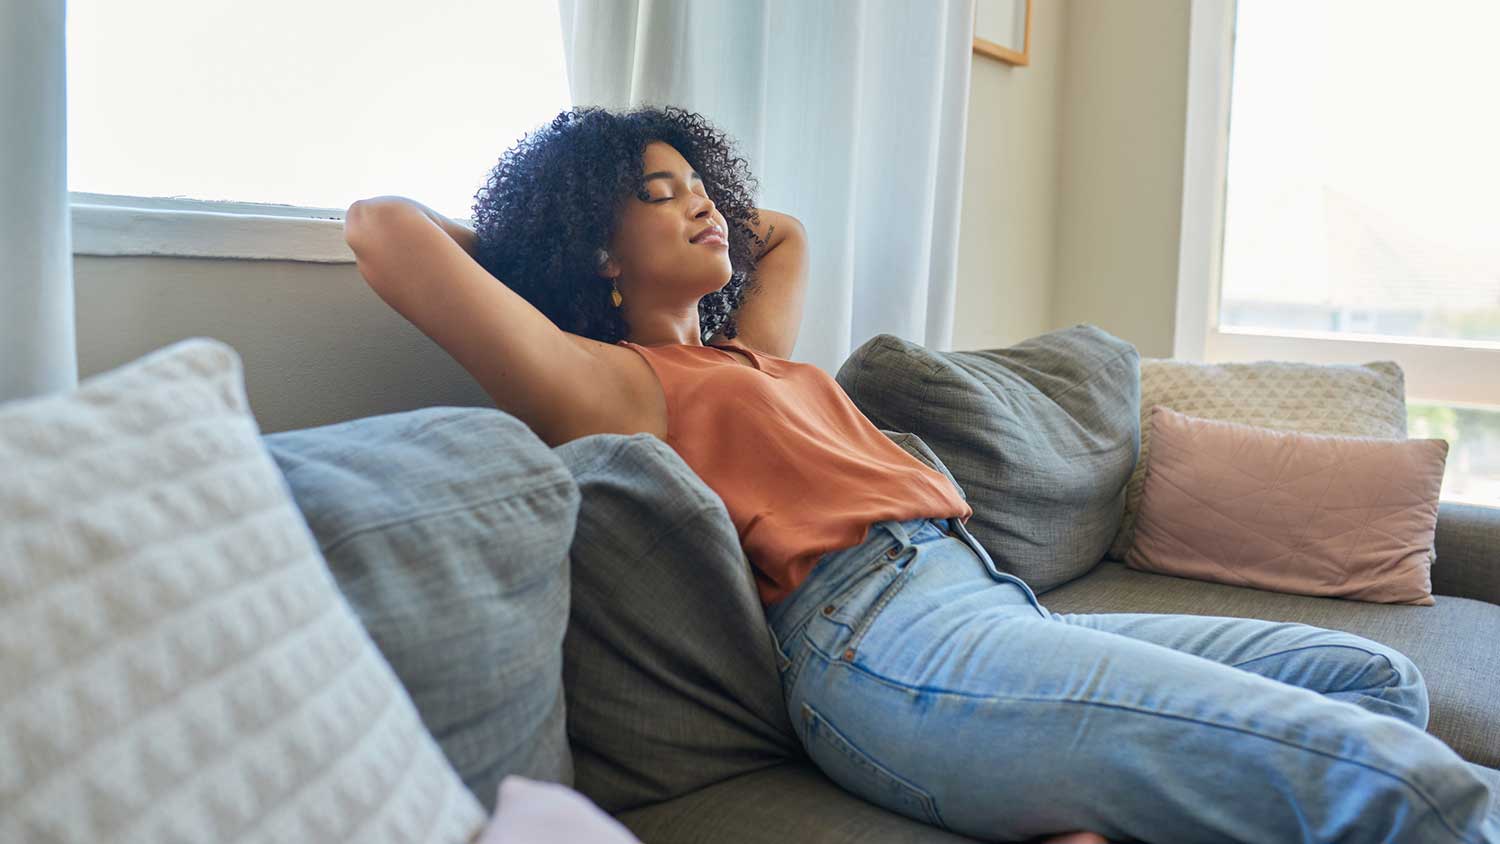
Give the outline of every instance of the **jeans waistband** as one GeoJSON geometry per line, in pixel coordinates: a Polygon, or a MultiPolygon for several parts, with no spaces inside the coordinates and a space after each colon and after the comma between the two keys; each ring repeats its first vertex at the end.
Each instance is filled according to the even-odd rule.
{"type": "Polygon", "coordinates": [[[887,520],[874,523],[864,541],[859,545],[825,554],[813,568],[804,582],[786,598],[766,609],[767,620],[773,629],[789,630],[797,627],[819,609],[825,597],[841,589],[848,583],[864,574],[870,565],[879,563],[888,557],[899,560],[903,551],[920,539],[943,535],[957,519],[923,517],[904,521],[887,520]]]}

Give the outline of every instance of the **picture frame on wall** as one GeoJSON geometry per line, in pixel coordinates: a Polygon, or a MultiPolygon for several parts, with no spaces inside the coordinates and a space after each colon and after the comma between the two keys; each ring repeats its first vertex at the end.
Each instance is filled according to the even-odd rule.
{"type": "Polygon", "coordinates": [[[1029,64],[1029,49],[1032,14],[1032,0],[976,0],[973,51],[1014,65],[1025,66],[1029,64]]]}

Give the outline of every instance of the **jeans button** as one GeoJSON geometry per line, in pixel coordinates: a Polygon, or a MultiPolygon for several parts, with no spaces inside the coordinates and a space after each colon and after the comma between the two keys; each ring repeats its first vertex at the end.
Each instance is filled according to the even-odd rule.
{"type": "Polygon", "coordinates": [[[890,559],[896,559],[900,554],[902,550],[900,546],[890,548],[886,555],[890,559]]]}

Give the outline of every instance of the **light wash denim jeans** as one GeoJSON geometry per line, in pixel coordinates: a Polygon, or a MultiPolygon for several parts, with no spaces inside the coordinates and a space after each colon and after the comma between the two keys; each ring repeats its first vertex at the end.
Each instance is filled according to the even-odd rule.
{"type": "Polygon", "coordinates": [[[1470,842],[1500,842],[1500,802],[1460,755],[1426,731],[1429,704],[1421,673],[1400,651],[1356,635],[1298,623],[1180,614],[1061,614],[1048,611],[1021,579],[1003,572],[956,518],[877,522],[862,545],[825,555],[794,594],[767,609],[791,721],[813,762],[842,788],[902,815],[985,841],[1020,841],[1051,833],[1089,829],[1114,841],[1175,842],[1470,842]]]}

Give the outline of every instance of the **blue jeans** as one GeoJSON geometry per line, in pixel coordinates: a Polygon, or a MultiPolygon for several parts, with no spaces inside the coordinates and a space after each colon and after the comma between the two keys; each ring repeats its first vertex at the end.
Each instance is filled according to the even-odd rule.
{"type": "Polygon", "coordinates": [[[878,522],[861,545],[825,555],[796,592],[767,609],[790,719],[812,761],[842,788],[900,814],[964,835],[991,841],[1018,841],[1071,830],[1097,831],[1115,842],[1500,842],[1500,801],[1457,753],[1426,731],[1429,704],[1421,673],[1400,651],[1356,635],[1298,623],[1180,614],[1061,614],[1048,611],[1021,579],[1001,571],[957,518],[878,522]]]}

